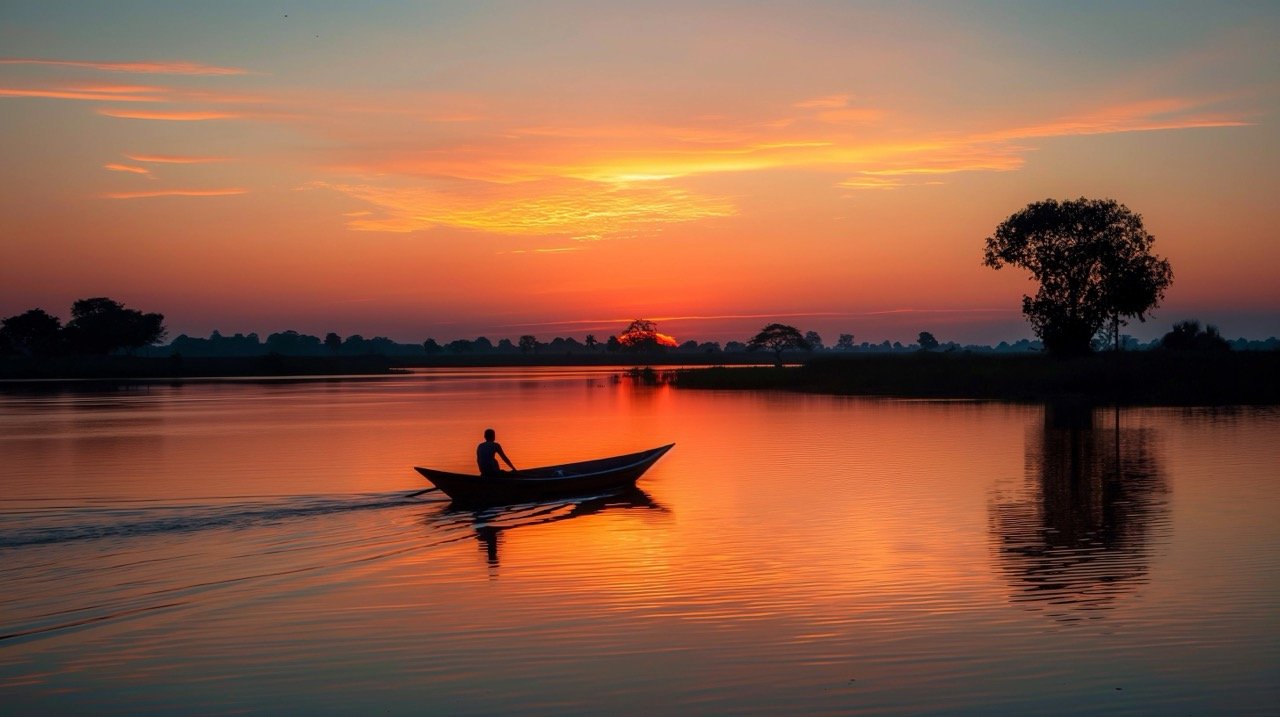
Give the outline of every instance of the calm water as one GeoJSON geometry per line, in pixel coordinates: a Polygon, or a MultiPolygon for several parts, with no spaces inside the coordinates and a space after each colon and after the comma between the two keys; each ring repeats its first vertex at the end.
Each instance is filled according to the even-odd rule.
{"type": "Polygon", "coordinates": [[[377,380],[198,384],[52,392],[0,392],[0,701],[5,714],[274,713],[379,714],[1274,714],[1280,699],[1280,410],[1133,409],[1072,415],[1035,406],[683,391],[635,385],[601,370],[441,371],[377,380]],[[630,495],[478,512],[456,512],[434,496],[404,497],[425,486],[412,465],[468,471],[482,429],[491,424],[518,467],[557,463],[677,443],[630,495]]]}

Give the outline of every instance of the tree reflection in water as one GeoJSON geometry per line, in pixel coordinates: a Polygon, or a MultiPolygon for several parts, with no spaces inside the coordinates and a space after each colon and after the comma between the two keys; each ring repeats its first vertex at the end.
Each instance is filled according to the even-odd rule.
{"type": "Polygon", "coordinates": [[[990,527],[1000,566],[1012,588],[1011,601],[1029,609],[1042,610],[1063,622],[1099,617],[1119,599],[1139,589],[1147,581],[1152,547],[1168,527],[1167,483],[1154,449],[1157,437],[1153,428],[1121,427],[1119,411],[1048,406],[1043,427],[1029,430],[1026,442],[1026,479],[1017,490],[995,495],[990,508],[990,527]]]}

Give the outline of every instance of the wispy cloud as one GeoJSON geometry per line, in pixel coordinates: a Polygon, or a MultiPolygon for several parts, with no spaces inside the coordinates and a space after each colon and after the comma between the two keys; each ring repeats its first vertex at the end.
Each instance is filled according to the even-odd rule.
{"type": "Polygon", "coordinates": [[[136,162],[166,164],[200,164],[230,161],[228,157],[202,156],[172,155],[138,154],[124,154],[125,157],[136,162]]]}
{"type": "Polygon", "coordinates": [[[348,228],[367,231],[410,232],[444,226],[513,235],[589,234],[610,235],[635,225],[671,223],[731,215],[735,210],[729,201],[665,186],[641,185],[620,187],[588,182],[546,182],[535,186],[523,185],[508,191],[469,193],[442,190],[423,185],[390,187],[373,184],[348,184],[317,182],[308,187],[332,190],[377,207],[375,215],[348,217],[348,228]]]}
{"type": "Polygon", "coordinates": [[[584,247],[579,246],[577,247],[557,247],[539,248],[524,250],[523,249],[497,252],[499,254],[553,254],[582,251],[584,247]]]}
{"type": "Polygon", "coordinates": [[[153,74],[220,76],[231,76],[252,74],[248,70],[241,68],[217,66],[185,61],[125,61],[121,62],[72,60],[39,58],[9,58],[0,58],[0,64],[21,65],[38,65],[87,69],[111,72],[153,74]]]}
{"type": "Polygon", "coordinates": [[[200,121],[239,118],[240,114],[222,111],[207,110],[167,111],[157,111],[135,110],[108,108],[99,108],[96,113],[105,116],[130,119],[170,121],[200,121]]]}
{"type": "Polygon", "coordinates": [[[111,199],[135,199],[165,197],[220,197],[246,194],[250,190],[243,188],[224,188],[222,189],[174,189],[147,191],[106,193],[101,197],[111,199]]]}
{"type": "Polygon", "coordinates": [[[847,107],[853,98],[852,94],[834,94],[801,101],[794,103],[794,107],[806,109],[831,109],[847,107]]]}
{"type": "Polygon", "coordinates": [[[66,88],[9,88],[0,88],[0,97],[14,97],[77,100],[84,101],[139,102],[160,102],[164,99],[154,94],[156,88],[134,88],[126,89],[113,87],[105,88],[84,87],[66,88]]]}
{"type": "Polygon", "coordinates": [[[104,165],[104,169],[117,172],[131,173],[146,176],[150,178],[154,178],[150,170],[146,168],[116,163],[109,163],[104,165]]]}
{"type": "MultiPolygon", "coordinates": [[[[1020,313],[1019,309],[974,307],[970,308],[903,308],[869,311],[819,311],[776,313],[737,313],[652,316],[648,319],[658,323],[746,320],[757,320],[843,318],[871,318],[898,315],[1004,315],[1020,313]]],[[[588,318],[568,319],[546,322],[532,322],[504,324],[499,328],[569,328],[581,326],[603,326],[616,325],[621,327],[634,320],[636,316],[617,316],[606,318],[588,318]]]]}

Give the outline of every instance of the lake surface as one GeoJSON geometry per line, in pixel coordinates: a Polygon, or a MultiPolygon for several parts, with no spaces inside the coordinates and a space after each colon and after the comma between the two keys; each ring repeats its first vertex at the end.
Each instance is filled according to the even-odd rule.
{"type": "Polygon", "coordinates": [[[243,381],[0,391],[0,700],[4,714],[446,714],[450,715],[1275,714],[1280,700],[1280,414],[1276,408],[1071,410],[1021,405],[693,391],[641,385],[608,369],[440,370],[369,380],[243,381]],[[479,511],[451,510],[438,493],[406,498],[426,485],[412,465],[471,472],[483,428],[491,426],[518,467],[551,464],[677,444],[639,483],[642,493],[479,511]]]}

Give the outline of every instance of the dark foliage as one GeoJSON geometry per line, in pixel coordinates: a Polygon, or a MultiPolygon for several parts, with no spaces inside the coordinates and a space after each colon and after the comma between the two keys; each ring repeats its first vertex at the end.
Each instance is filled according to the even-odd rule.
{"type": "Polygon", "coordinates": [[[62,329],[60,320],[40,309],[32,309],[24,313],[7,318],[0,322],[0,354],[13,354],[37,357],[45,357],[57,354],[62,346],[62,329]]]}
{"type": "Polygon", "coordinates": [[[921,350],[928,351],[936,349],[939,347],[939,343],[932,333],[925,331],[919,333],[917,341],[921,350]]]}
{"type": "Polygon", "coordinates": [[[72,318],[63,331],[67,347],[71,352],[92,355],[106,355],[121,350],[129,352],[159,342],[166,334],[162,313],[148,313],[126,308],[120,303],[105,297],[77,300],[72,307],[72,318]]]}
{"type": "Polygon", "coordinates": [[[1118,342],[1119,328],[1132,316],[1144,321],[1146,313],[1158,305],[1173,277],[1168,261],[1150,253],[1155,238],[1144,230],[1141,217],[1115,201],[1082,199],[1060,202],[1051,199],[1030,204],[1001,223],[986,241],[983,263],[996,269],[1009,264],[1027,269],[1041,285],[1035,296],[1023,296],[1023,311],[1050,353],[1057,356],[1073,356],[1091,353],[1093,338],[1107,326],[1118,342]]]}
{"type": "Polygon", "coordinates": [[[811,345],[795,327],[778,323],[771,323],[766,326],[747,343],[747,350],[754,350],[765,349],[775,352],[775,363],[781,365],[781,353],[788,349],[811,350],[811,345]]]}
{"type": "Polygon", "coordinates": [[[1231,351],[1231,346],[1219,333],[1218,328],[1210,324],[1202,330],[1198,321],[1192,320],[1186,320],[1175,324],[1170,332],[1166,333],[1160,342],[1160,348],[1168,350],[1183,351],[1231,351]]]}

